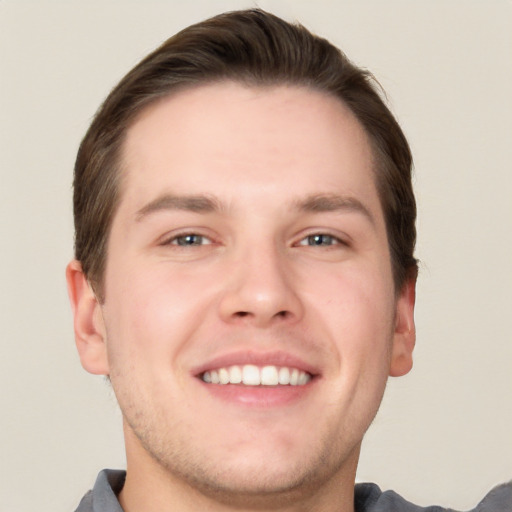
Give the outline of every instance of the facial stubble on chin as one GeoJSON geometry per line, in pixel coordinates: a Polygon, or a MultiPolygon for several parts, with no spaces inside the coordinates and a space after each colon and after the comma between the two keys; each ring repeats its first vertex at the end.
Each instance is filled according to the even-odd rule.
{"type": "Polygon", "coordinates": [[[332,445],[326,439],[321,442],[323,448],[316,451],[316,455],[302,462],[295,468],[278,477],[270,471],[260,468],[246,475],[245,481],[235,481],[232,476],[240,474],[237,467],[222,471],[215,467],[215,461],[211,464],[202,464],[180,447],[176,446],[162,445],[161,440],[157,440],[151,431],[132,424],[124,417],[132,434],[136,437],[141,446],[156,465],[166,473],[176,486],[187,492],[199,493],[204,497],[226,505],[243,507],[248,506],[260,508],[272,506],[272,508],[302,502],[309,499],[314,499],[319,490],[340,473],[341,468],[349,462],[355,472],[360,446],[360,442],[344,456],[333,457],[332,445]]]}
{"type": "MultiPolygon", "coordinates": [[[[190,452],[190,439],[171,439],[166,442],[155,432],[153,420],[147,418],[147,412],[125,403],[123,414],[127,433],[131,443],[136,442],[158,472],[176,488],[185,493],[195,493],[203,498],[233,506],[276,507],[282,502],[283,506],[295,503],[314,502],[326,487],[338,486],[342,478],[349,483],[347,487],[352,487],[359,454],[360,444],[354,432],[338,433],[337,440],[340,446],[333,446],[333,439],[328,432],[319,433],[317,438],[318,444],[295,463],[294,467],[286,469],[279,475],[272,471],[272,467],[261,460],[251,472],[244,468],[245,476],[241,478],[239,468],[235,466],[224,470],[220,461],[206,459],[207,454],[190,452]],[[347,437],[353,440],[348,446],[343,446],[347,437]]],[[[368,427],[374,416],[370,413],[364,421],[368,427]]],[[[171,424],[166,432],[173,429],[171,424]]]]}

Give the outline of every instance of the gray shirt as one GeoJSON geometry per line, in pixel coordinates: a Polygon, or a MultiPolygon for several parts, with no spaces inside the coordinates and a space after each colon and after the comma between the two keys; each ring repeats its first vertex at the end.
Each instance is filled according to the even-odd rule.
{"type": "MultiPolygon", "coordinates": [[[[355,485],[355,512],[456,512],[452,509],[448,509],[437,506],[421,507],[406,501],[393,491],[382,492],[377,485],[369,483],[364,483],[355,485]]],[[[93,489],[84,496],[75,512],[123,512],[117,497],[124,484],[126,472],[118,470],[104,470],[99,473],[93,489]]],[[[512,481],[492,489],[485,497],[471,512],[512,512],[512,481]]]]}

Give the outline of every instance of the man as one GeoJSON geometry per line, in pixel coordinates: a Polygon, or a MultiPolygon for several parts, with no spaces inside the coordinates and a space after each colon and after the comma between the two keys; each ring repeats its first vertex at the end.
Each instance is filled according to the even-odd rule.
{"type": "MultiPolygon", "coordinates": [[[[75,257],[66,270],[77,345],[84,369],[109,377],[122,411],[127,459],[127,472],[102,471],[93,490],[84,497],[77,511],[253,510],[320,511],[419,510],[392,493],[383,493],[374,485],[353,486],[362,438],[379,407],[388,375],[401,376],[411,369],[415,335],[413,316],[417,267],[414,256],[416,207],[411,184],[411,155],[404,134],[381,99],[370,75],[357,68],[330,43],[260,10],[228,13],[183,30],[142,61],[114,89],[97,114],[80,147],[74,172],[75,257]]],[[[501,488],[490,494],[481,506],[501,511],[511,489],[501,488]]]]}

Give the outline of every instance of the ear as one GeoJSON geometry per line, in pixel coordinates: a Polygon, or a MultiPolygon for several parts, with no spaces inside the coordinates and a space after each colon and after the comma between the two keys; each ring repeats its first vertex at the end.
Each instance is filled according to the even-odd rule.
{"type": "Polygon", "coordinates": [[[415,344],[416,337],[414,317],[416,274],[408,279],[403,286],[397,301],[396,310],[395,328],[391,358],[390,375],[394,377],[405,375],[411,370],[413,363],[412,355],[415,344]]]}
{"type": "Polygon", "coordinates": [[[73,259],[66,268],[66,276],[68,291],[74,319],[75,340],[82,366],[90,373],[108,375],[109,369],[106,345],[106,331],[100,304],[91,286],[83,272],[80,262],[73,259]]]}

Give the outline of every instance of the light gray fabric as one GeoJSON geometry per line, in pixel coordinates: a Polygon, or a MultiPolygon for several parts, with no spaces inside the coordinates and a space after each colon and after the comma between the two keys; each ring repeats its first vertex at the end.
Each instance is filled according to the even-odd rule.
{"type": "MultiPolygon", "coordinates": [[[[382,492],[377,485],[369,483],[356,484],[355,491],[355,512],[457,512],[452,509],[448,509],[437,506],[421,507],[408,502],[393,491],[382,492]]],[[[104,470],[99,473],[93,489],[84,496],[75,512],[123,512],[116,496],[121,490],[124,484],[126,472],[118,470],[104,470]]],[[[512,482],[493,488],[475,508],[467,512],[512,512],[512,482]]]]}

